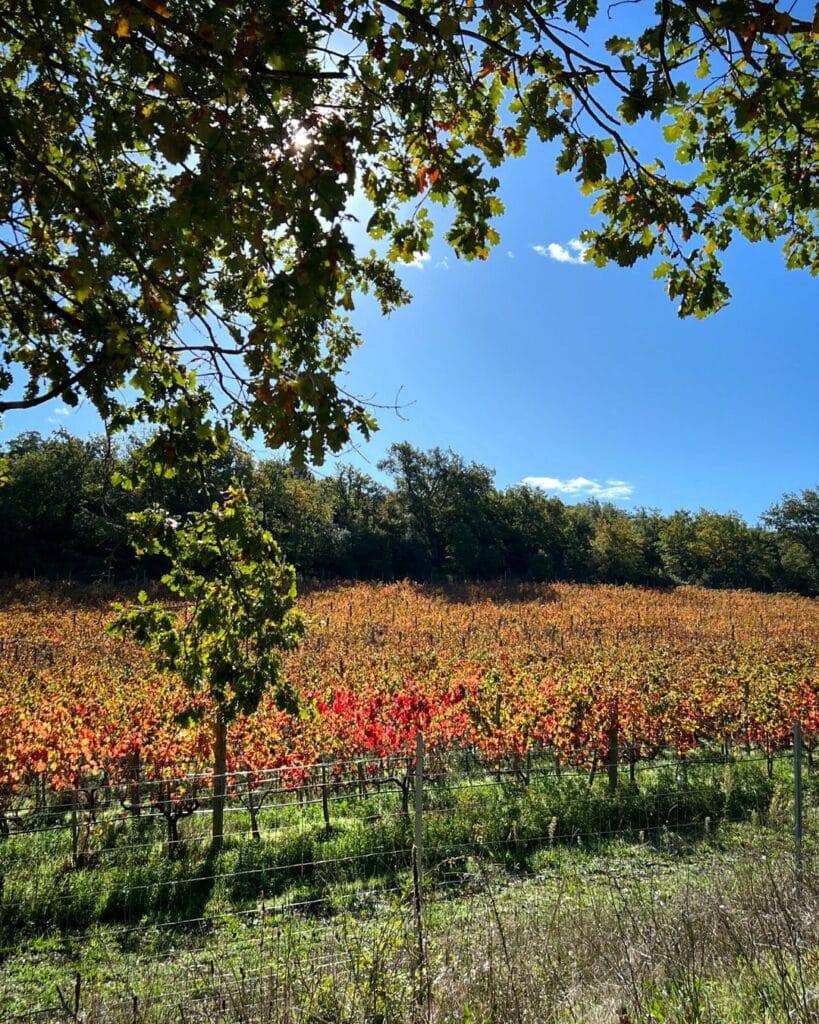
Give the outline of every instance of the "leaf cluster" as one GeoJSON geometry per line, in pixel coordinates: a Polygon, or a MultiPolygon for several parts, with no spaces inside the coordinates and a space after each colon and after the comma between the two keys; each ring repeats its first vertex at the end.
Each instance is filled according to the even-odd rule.
{"type": "Polygon", "coordinates": [[[240,713],[252,713],[268,685],[274,689],[279,705],[293,711],[294,699],[282,677],[280,652],[293,649],[304,631],[305,619],[294,607],[296,596],[294,569],[286,565],[271,534],[262,527],[244,492],[231,487],[224,500],[180,523],[156,507],[132,515],[136,547],[141,553],[166,555],[173,564],[161,581],[181,604],[173,608],[149,599],[143,591],[135,608],[119,607],[119,616],[108,629],[116,636],[129,636],[150,651],[157,669],[177,674],[191,692],[209,695],[225,723],[240,713]]]}
{"type": "Polygon", "coordinates": [[[651,256],[681,314],[707,315],[729,298],[719,258],[734,237],[783,242],[788,266],[819,270],[816,209],[819,204],[819,18],[762,0],[660,0],[651,14],[626,19],[603,46],[596,22],[604,17],[595,0],[256,0],[116,0],[13,0],[0,16],[0,332],[3,344],[0,413],[58,398],[72,406],[87,398],[115,428],[146,420],[159,428],[156,453],[171,464],[224,449],[231,429],[316,462],[375,426],[370,410],[338,384],[339,373],[361,337],[349,317],[361,294],[371,294],[386,313],[409,299],[394,266],[427,251],[433,229],[429,203],[449,206],[448,240],[459,256],[484,259],[499,237],[494,221],[503,210],[496,167],[523,152],[532,136],[553,146],[557,173],[572,172],[602,221],[585,235],[591,261],[627,265],[651,256]],[[353,209],[364,198],[373,248],[362,247],[353,209]],[[652,152],[653,141],[673,147],[673,168],[652,152]]]}

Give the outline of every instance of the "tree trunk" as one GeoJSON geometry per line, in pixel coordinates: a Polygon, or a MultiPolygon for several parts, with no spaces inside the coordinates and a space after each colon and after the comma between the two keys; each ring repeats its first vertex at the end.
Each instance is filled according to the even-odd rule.
{"type": "Polygon", "coordinates": [[[254,841],[261,842],[261,837],[259,825],[259,810],[264,798],[264,791],[260,791],[260,795],[257,803],[255,794],[248,775],[247,788],[247,802],[251,823],[251,831],[254,841]]]}
{"type": "Polygon", "coordinates": [[[211,848],[213,853],[217,853],[222,849],[224,833],[224,812],[226,787],[227,726],[221,712],[217,712],[214,727],[213,776],[212,815],[212,841],[211,848]]]}
{"type": "Polygon", "coordinates": [[[179,839],[178,819],[171,811],[166,815],[167,829],[167,833],[168,851],[171,856],[175,856],[178,849],[179,839]]]}

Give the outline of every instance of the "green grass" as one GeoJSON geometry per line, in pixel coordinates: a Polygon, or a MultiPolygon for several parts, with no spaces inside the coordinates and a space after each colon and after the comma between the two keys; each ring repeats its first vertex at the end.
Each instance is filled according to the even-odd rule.
{"type": "MultiPolygon", "coordinates": [[[[95,924],[159,923],[203,916],[212,906],[241,908],[257,900],[285,901],[294,885],[321,892],[341,883],[390,882],[404,875],[409,866],[414,827],[410,817],[400,813],[395,793],[384,792],[357,799],[341,799],[332,804],[332,826],[328,834],[318,806],[299,807],[296,803],[261,811],[261,841],[250,838],[248,817],[237,805],[228,816],[229,831],[224,848],[217,856],[210,855],[207,815],[183,821],[181,844],[169,856],[160,821],[144,818],[106,819],[96,826],[87,866],[73,866],[70,832],[52,817],[49,829],[32,835],[12,836],[0,843],[0,869],[4,882],[0,941],[52,932],[84,930],[95,924]]],[[[618,835],[636,842],[660,843],[666,835],[701,836],[722,820],[763,819],[784,783],[769,777],[758,761],[731,765],[690,765],[683,779],[677,764],[639,773],[635,785],[623,780],[614,794],[600,777],[590,786],[582,775],[539,775],[529,782],[465,775],[445,785],[428,784],[425,792],[424,843],[428,865],[445,870],[465,856],[477,855],[521,871],[531,868],[541,850],[563,844],[595,847],[618,835]]]]}
{"type": "MultiPolygon", "coordinates": [[[[304,1020],[364,1019],[358,1000],[367,998],[372,1018],[412,1005],[417,978],[410,864],[413,826],[393,788],[362,797],[333,799],[331,830],[326,830],[319,801],[302,807],[295,800],[260,812],[261,841],[251,838],[247,813],[231,807],[227,840],[218,856],[209,854],[207,815],[184,820],[181,844],[170,856],[160,821],[104,815],[94,830],[86,866],[74,866],[65,809],[53,808],[42,820],[49,830],[0,841],[3,899],[0,908],[0,1013],[13,1014],[66,1000],[78,972],[87,1006],[134,997],[157,1014],[171,991],[184,1002],[186,989],[247,982],[256,1001],[272,997],[249,980],[284,972],[290,979],[287,1000],[311,1002],[304,1020]],[[355,980],[352,992],[326,991],[327,961],[342,963],[355,980]],[[395,988],[379,976],[391,963],[396,975],[395,988]]],[[[424,821],[425,925],[435,957],[476,929],[477,905],[491,931],[507,918],[512,921],[584,905],[594,895],[596,915],[611,915],[621,900],[645,904],[644,879],[651,878],[652,896],[675,900],[683,886],[730,868],[752,836],[773,837],[787,819],[790,779],[783,761],[769,779],[764,761],[726,765],[690,763],[685,771],[675,762],[637,773],[634,785],[624,776],[613,794],[599,775],[591,787],[581,774],[532,773],[529,781],[472,770],[426,787],[424,821]]],[[[654,980],[650,1000],[676,999],[654,980]]],[[[445,1011],[465,1020],[466,994],[462,1006],[445,1011]]],[[[658,1011],[643,1018],[649,1024],[661,1020],[658,1011]]]]}

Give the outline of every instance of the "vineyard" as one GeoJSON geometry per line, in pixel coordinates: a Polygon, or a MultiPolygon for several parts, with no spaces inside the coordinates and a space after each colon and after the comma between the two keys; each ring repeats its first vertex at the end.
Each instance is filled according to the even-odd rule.
{"type": "MultiPolygon", "coordinates": [[[[416,730],[423,729],[429,756],[458,746],[489,763],[521,762],[528,751],[550,752],[558,766],[635,765],[671,753],[678,757],[701,748],[760,750],[769,755],[789,744],[793,720],[799,716],[809,753],[819,734],[819,605],[803,598],[683,589],[666,593],[624,588],[557,586],[436,589],[399,584],[342,586],[308,593],[302,603],[312,622],[307,640],[286,662],[286,673],[298,700],[298,715],[279,710],[272,699],[230,727],[229,771],[252,784],[254,774],[292,766],[295,783],[300,765],[413,755],[416,730]]],[[[207,708],[166,677],[151,674],[141,650],[105,636],[111,601],[92,593],[20,585],[7,587],[0,610],[0,758],[1,828],[14,827],[16,794],[129,783],[208,773],[212,753],[207,708]],[[198,725],[185,715],[200,711],[198,725]]]]}
{"type": "MultiPolygon", "coordinates": [[[[716,947],[708,931],[716,920],[751,945],[775,928],[788,929],[776,943],[755,952],[771,985],[769,955],[785,966],[783,1000],[804,1017],[810,997],[791,984],[791,932],[796,956],[819,936],[794,921],[819,891],[813,855],[817,776],[806,774],[806,841],[798,888],[792,882],[793,722],[799,718],[809,765],[819,736],[819,607],[806,599],[681,589],[670,593],[606,587],[347,585],[308,591],[301,601],[311,623],[306,639],[285,664],[299,710],[281,711],[272,699],[231,725],[225,848],[211,850],[212,742],[208,711],[169,676],[152,674],[142,650],[107,635],[113,592],[12,583],[3,592],[0,627],[0,1015],[19,1021],[200,1022],[463,1021],[730,1020],[674,1010],[677,995],[663,996],[664,1018],[640,1009],[660,981],[681,968],[679,922],[699,913],[697,972],[716,947]],[[554,1008],[544,1017],[502,1007],[516,985],[554,1008]],[[505,953],[508,929],[535,957],[523,980],[505,953]],[[551,929],[575,935],[557,960],[542,961],[543,944],[557,957],[551,929]],[[459,968],[433,997],[430,978],[450,962],[459,968]],[[653,952],[622,980],[626,961],[646,941],[653,952]],[[587,981],[579,982],[575,946],[587,949],[587,981]],[[601,1017],[598,985],[603,974],[612,992],[601,1017]],[[618,1019],[615,998],[637,1009],[618,1019]],[[487,982],[484,964],[505,957],[487,982]],[[484,1017],[469,1017],[469,1003],[484,1006],[484,1017]]],[[[733,964],[708,963],[726,1007],[746,980],[733,964]]]]}

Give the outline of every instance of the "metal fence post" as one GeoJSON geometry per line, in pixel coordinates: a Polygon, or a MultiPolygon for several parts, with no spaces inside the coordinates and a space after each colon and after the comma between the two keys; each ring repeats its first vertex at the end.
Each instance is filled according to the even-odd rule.
{"type": "Polygon", "coordinates": [[[424,759],[425,751],[423,734],[420,728],[416,734],[416,745],[414,799],[415,822],[414,831],[414,867],[419,880],[419,889],[423,860],[423,789],[424,759]]]}
{"type": "Polygon", "coordinates": [[[72,863],[76,868],[79,864],[80,831],[78,810],[79,798],[78,783],[76,780],[74,786],[71,791],[70,824],[72,849],[72,863]]]}
{"type": "Polygon", "coordinates": [[[417,967],[416,1002],[419,1010],[428,1002],[429,994],[427,982],[427,970],[422,912],[423,820],[424,741],[422,731],[418,729],[416,735],[416,743],[414,805],[415,814],[414,831],[414,840],[412,853],[413,899],[417,944],[417,967]]]}
{"type": "Polygon", "coordinates": [[[322,763],[321,768],[321,788],[322,810],[326,835],[329,837],[332,832],[329,804],[328,775],[326,763],[322,763]]]}
{"type": "Polygon", "coordinates": [[[802,744],[801,723],[798,718],[793,724],[794,754],[794,865],[797,884],[801,885],[803,878],[803,811],[802,788],[802,744]]]}

